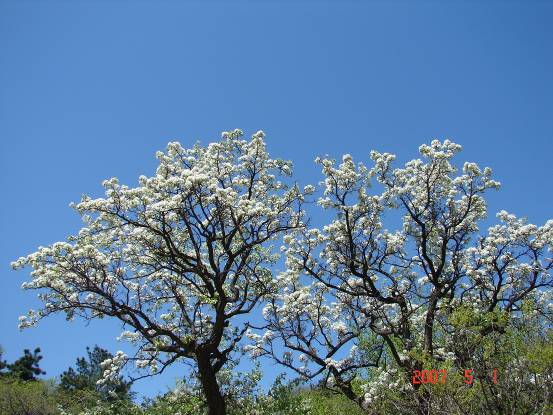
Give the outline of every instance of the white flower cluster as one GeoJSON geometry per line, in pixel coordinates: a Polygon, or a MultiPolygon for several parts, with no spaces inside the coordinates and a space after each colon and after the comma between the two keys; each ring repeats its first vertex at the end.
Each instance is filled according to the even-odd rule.
{"type": "Polygon", "coordinates": [[[533,296],[537,305],[546,311],[551,300],[550,295],[553,279],[551,273],[553,266],[553,259],[545,254],[551,251],[553,244],[553,220],[549,220],[546,224],[540,227],[532,224],[528,224],[525,219],[520,219],[505,211],[500,211],[497,216],[501,224],[490,227],[486,236],[480,239],[478,245],[466,249],[464,263],[465,271],[472,283],[464,285],[467,297],[478,303],[482,307],[488,307],[498,305],[508,310],[524,300],[525,296],[533,296]],[[485,301],[480,300],[483,296],[485,301]]]}
{"type": "Polygon", "coordinates": [[[112,382],[117,381],[121,370],[128,360],[128,356],[122,351],[118,351],[113,358],[105,359],[101,364],[103,371],[102,378],[97,381],[97,385],[101,385],[107,382],[112,382]]]}
{"type": "Polygon", "coordinates": [[[378,400],[383,390],[408,390],[412,388],[411,385],[406,382],[402,378],[403,374],[399,373],[397,369],[393,368],[387,369],[381,368],[377,368],[374,372],[370,381],[362,386],[364,391],[362,405],[366,409],[370,408],[375,401],[378,400]]]}

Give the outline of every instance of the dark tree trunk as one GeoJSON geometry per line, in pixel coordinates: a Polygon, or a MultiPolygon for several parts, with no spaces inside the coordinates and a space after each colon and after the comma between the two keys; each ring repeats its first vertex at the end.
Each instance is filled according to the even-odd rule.
{"type": "Polygon", "coordinates": [[[203,392],[207,401],[208,411],[208,415],[226,415],[226,406],[224,398],[221,393],[216,377],[216,373],[212,365],[209,357],[209,353],[198,353],[197,358],[198,370],[203,392]]]}
{"type": "Polygon", "coordinates": [[[436,308],[438,301],[438,295],[435,293],[433,293],[429,304],[425,321],[424,336],[424,341],[423,350],[429,354],[429,356],[433,356],[433,328],[435,317],[436,308]]]}

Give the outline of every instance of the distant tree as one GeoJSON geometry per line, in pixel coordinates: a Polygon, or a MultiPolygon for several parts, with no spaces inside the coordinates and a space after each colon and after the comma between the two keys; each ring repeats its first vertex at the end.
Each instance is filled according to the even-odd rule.
{"type": "Polygon", "coordinates": [[[36,348],[32,354],[28,349],[24,349],[24,355],[11,364],[8,364],[0,359],[0,369],[7,369],[6,375],[24,381],[34,381],[38,379],[36,377],[47,373],[39,367],[39,362],[43,358],[40,354],[40,348],[36,348]]]}
{"type": "Polygon", "coordinates": [[[126,381],[120,376],[99,384],[98,381],[102,379],[103,373],[102,363],[108,359],[113,359],[114,355],[102,348],[96,346],[91,350],[87,346],[87,357],[81,357],[76,359],[76,369],[70,368],[62,373],[60,380],[60,388],[65,391],[71,392],[79,390],[88,390],[97,392],[103,400],[124,399],[130,399],[130,383],[126,381]]]}
{"type": "Polygon", "coordinates": [[[122,337],[136,344],[137,352],[132,358],[120,352],[106,362],[105,378],[117,376],[118,370],[130,360],[135,361],[137,369],[150,369],[143,376],[159,373],[174,362],[184,360],[191,363],[197,372],[211,415],[223,415],[227,412],[224,397],[217,381],[217,374],[232,357],[249,326],[247,316],[273,289],[272,266],[279,257],[272,244],[276,239],[301,226],[303,193],[295,186],[287,186],[282,179],[291,174],[291,162],[269,158],[262,131],[253,135],[251,140],[243,140],[241,130],[228,133],[223,133],[222,141],[186,149],[176,142],[169,144],[166,153],[158,152],[159,166],[154,177],[141,176],[137,187],[131,188],[119,184],[116,178],[105,181],[106,197],[95,200],[85,196],[75,207],[87,225],[65,242],[58,242],[12,264],[16,269],[28,265],[34,269],[31,281],[24,284],[24,288],[40,290],[44,306],[22,318],[21,327],[29,327],[41,319],[55,313],[65,313],[69,319],[78,316],[88,320],[107,316],[121,320],[126,328],[122,337]]]}
{"type": "Polygon", "coordinates": [[[4,374],[4,372],[3,372],[7,367],[7,363],[6,361],[2,359],[4,351],[2,347],[0,345],[0,375],[4,374]]]}

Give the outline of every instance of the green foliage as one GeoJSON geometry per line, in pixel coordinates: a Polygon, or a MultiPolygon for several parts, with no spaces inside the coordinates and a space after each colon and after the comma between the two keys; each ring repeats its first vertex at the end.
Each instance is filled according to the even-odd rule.
{"type": "Polygon", "coordinates": [[[191,388],[184,382],[179,382],[177,388],[153,399],[148,400],[143,405],[141,414],[146,415],[202,415],[206,413],[205,402],[199,394],[197,389],[195,390],[191,388]]]}
{"type": "Polygon", "coordinates": [[[298,390],[297,382],[285,382],[285,376],[280,374],[275,381],[268,394],[260,398],[255,412],[252,412],[252,415],[262,414],[289,415],[312,415],[311,408],[311,400],[303,393],[298,390]]]}
{"type": "MultiPolygon", "coordinates": [[[[467,308],[460,308],[451,313],[449,322],[455,333],[448,338],[448,346],[456,351],[456,357],[437,360],[415,351],[411,354],[420,358],[424,369],[446,369],[448,379],[443,383],[421,385],[415,388],[411,385],[412,376],[396,366],[385,348],[380,351],[377,337],[367,334],[359,345],[369,353],[381,353],[382,359],[380,367],[360,372],[354,383],[356,393],[372,392],[373,396],[369,409],[365,410],[336,391],[305,385],[298,381],[287,381],[281,374],[267,393],[259,387],[261,373],[258,366],[248,372],[239,372],[234,365],[220,372],[218,380],[227,402],[228,415],[411,415],[425,407],[425,413],[456,415],[496,414],[545,415],[553,414],[553,331],[532,312],[521,312],[508,321],[501,313],[476,314],[467,308]],[[474,381],[469,386],[464,375],[464,369],[473,369],[474,381]],[[494,326],[493,331],[483,334],[483,328],[494,326]],[[497,384],[493,377],[493,368],[497,369],[497,384]]],[[[61,383],[40,380],[24,381],[18,376],[4,374],[0,379],[0,415],[207,415],[205,400],[196,381],[179,381],[174,389],[164,394],[145,401],[140,405],[129,400],[111,400],[94,387],[99,365],[109,353],[97,347],[87,351],[88,356],[77,360],[76,368],[64,372],[61,383]]],[[[39,351],[32,354],[26,350],[25,356],[11,365],[4,363],[4,369],[19,367],[38,367],[39,351]]]]}
{"type": "Polygon", "coordinates": [[[4,371],[7,367],[7,363],[6,361],[2,359],[4,351],[2,347],[0,345],[0,375],[4,374],[4,371]]]}
{"type": "Polygon", "coordinates": [[[301,392],[298,397],[302,401],[308,401],[310,404],[310,408],[309,415],[328,415],[332,414],[339,415],[361,415],[365,413],[359,406],[342,395],[321,389],[314,389],[301,392]]]}
{"type": "Polygon", "coordinates": [[[96,391],[88,389],[81,389],[69,391],[65,390],[58,386],[56,393],[56,400],[60,409],[69,414],[77,414],[89,408],[108,406],[109,402],[104,402],[96,391]]]}
{"type": "Polygon", "coordinates": [[[46,373],[39,366],[39,362],[43,358],[40,354],[40,348],[36,348],[32,354],[29,349],[25,349],[23,356],[12,363],[9,364],[1,359],[2,355],[0,352],[0,371],[7,369],[5,372],[0,372],[3,376],[7,376],[13,378],[23,381],[30,381],[37,380],[37,377],[46,373]]]}
{"type": "Polygon", "coordinates": [[[107,359],[113,358],[112,354],[106,350],[96,345],[91,351],[87,346],[87,358],[83,357],[77,358],[76,365],[76,369],[70,368],[66,371],[62,373],[60,380],[60,388],[65,391],[69,392],[82,391],[95,391],[101,399],[106,401],[121,400],[130,400],[130,384],[125,382],[121,376],[115,381],[110,380],[99,386],[97,382],[102,376],[103,370],[100,364],[107,359]]]}
{"type": "Polygon", "coordinates": [[[230,414],[242,414],[251,412],[255,405],[260,392],[259,385],[262,375],[258,365],[248,372],[236,372],[236,362],[234,362],[218,373],[218,382],[225,399],[228,403],[228,409],[230,414]]]}
{"type": "Polygon", "coordinates": [[[454,415],[498,414],[517,414],[548,415],[553,413],[553,330],[539,318],[530,305],[508,319],[506,314],[501,312],[477,313],[467,307],[459,308],[452,312],[448,321],[450,334],[444,337],[442,345],[455,352],[454,356],[444,359],[434,359],[414,348],[409,354],[410,358],[422,365],[422,369],[431,370],[445,369],[447,376],[445,383],[412,385],[412,374],[394,364],[394,360],[386,359],[379,368],[367,371],[362,376],[361,389],[371,392],[370,413],[385,415],[408,415],[416,413],[430,413],[454,415]],[[472,369],[473,384],[467,384],[468,379],[464,375],[465,369],[472,369]],[[384,373],[386,381],[381,381],[384,373]],[[494,380],[494,368],[497,374],[494,380]]]}
{"type": "Polygon", "coordinates": [[[55,393],[55,386],[52,382],[36,381],[23,381],[6,376],[0,377],[0,414],[5,415],[58,415],[57,404],[55,393]]]}

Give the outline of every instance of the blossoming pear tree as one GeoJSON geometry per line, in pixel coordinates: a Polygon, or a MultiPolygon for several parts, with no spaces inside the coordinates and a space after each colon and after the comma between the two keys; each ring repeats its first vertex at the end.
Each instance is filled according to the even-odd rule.
{"type": "MultiPolygon", "coordinates": [[[[287,270],[280,277],[280,290],[265,307],[266,331],[264,335],[249,334],[255,343],[248,348],[255,355],[265,355],[307,377],[321,375],[369,412],[378,387],[412,389],[411,377],[414,370],[420,370],[428,359],[443,361],[450,359],[462,365],[463,355],[455,345],[456,329],[451,322],[452,313],[464,308],[477,312],[515,317],[526,301],[531,301],[535,311],[551,322],[553,220],[538,228],[503,211],[497,215],[501,224],[490,227],[486,236],[479,236],[478,222],[487,217],[485,193],[500,186],[491,176],[490,168],[480,169],[475,163],[465,163],[459,170],[452,161],[462,147],[450,141],[435,141],[419,148],[422,158],[410,161],[402,168],[391,168],[395,156],[387,153],[370,152],[374,165],[370,168],[345,155],[341,164],[327,158],[315,160],[322,166],[324,192],[317,201],[333,218],[324,228],[299,229],[286,237],[287,270]],[[399,376],[381,366],[380,373],[360,391],[353,387],[356,371],[378,364],[385,356],[399,369],[399,376]],[[367,332],[372,336],[371,353],[358,356],[360,343],[367,332]],[[397,230],[391,231],[386,228],[396,225],[397,230]]],[[[489,319],[479,328],[482,336],[501,329],[498,319],[489,319]]]]}
{"type": "Polygon", "coordinates": [[[158,152],[159,167],[153,177],[140,176],[138,187],[121,186],[115,178],[104,181],[105,198],[92,199],[86,196],[74,207],[81,214],[86,226],[65,242],[57,242],[13,263],[13,268],[32,267],[31,280],[22,284],[25,289],[38,290],[43,307],[20,318],[20,327],[29,327],[52,314],[64,312],[69,320],[79,316],[87,320],[110,317],[120,320],[124,328],[121,337],[136,345],[134,356],[128,356],[121,352],[103,365],[105,380],[115,376],[124,365],[133,361],[137,369],[144,371],[134,379],[163,372],[166,367],[179,360],[191,362],[196,369],[211,415],[226,414],[225,402],[215,376],[233,356],[249,325],[245,316],[274,289],[271,266],[279,257],[270,244],[281,235],[301,228],[303,193],[294,185],[288,187],[282,179],[291,174],[291,162],[270,158],[265,145],[263,132],[259,131],[248,142],[240,130],[222,134],[222,139],[205,147],[198,145],[186,150],[177,142],[168,143],[167,152],[158,152]]]}

